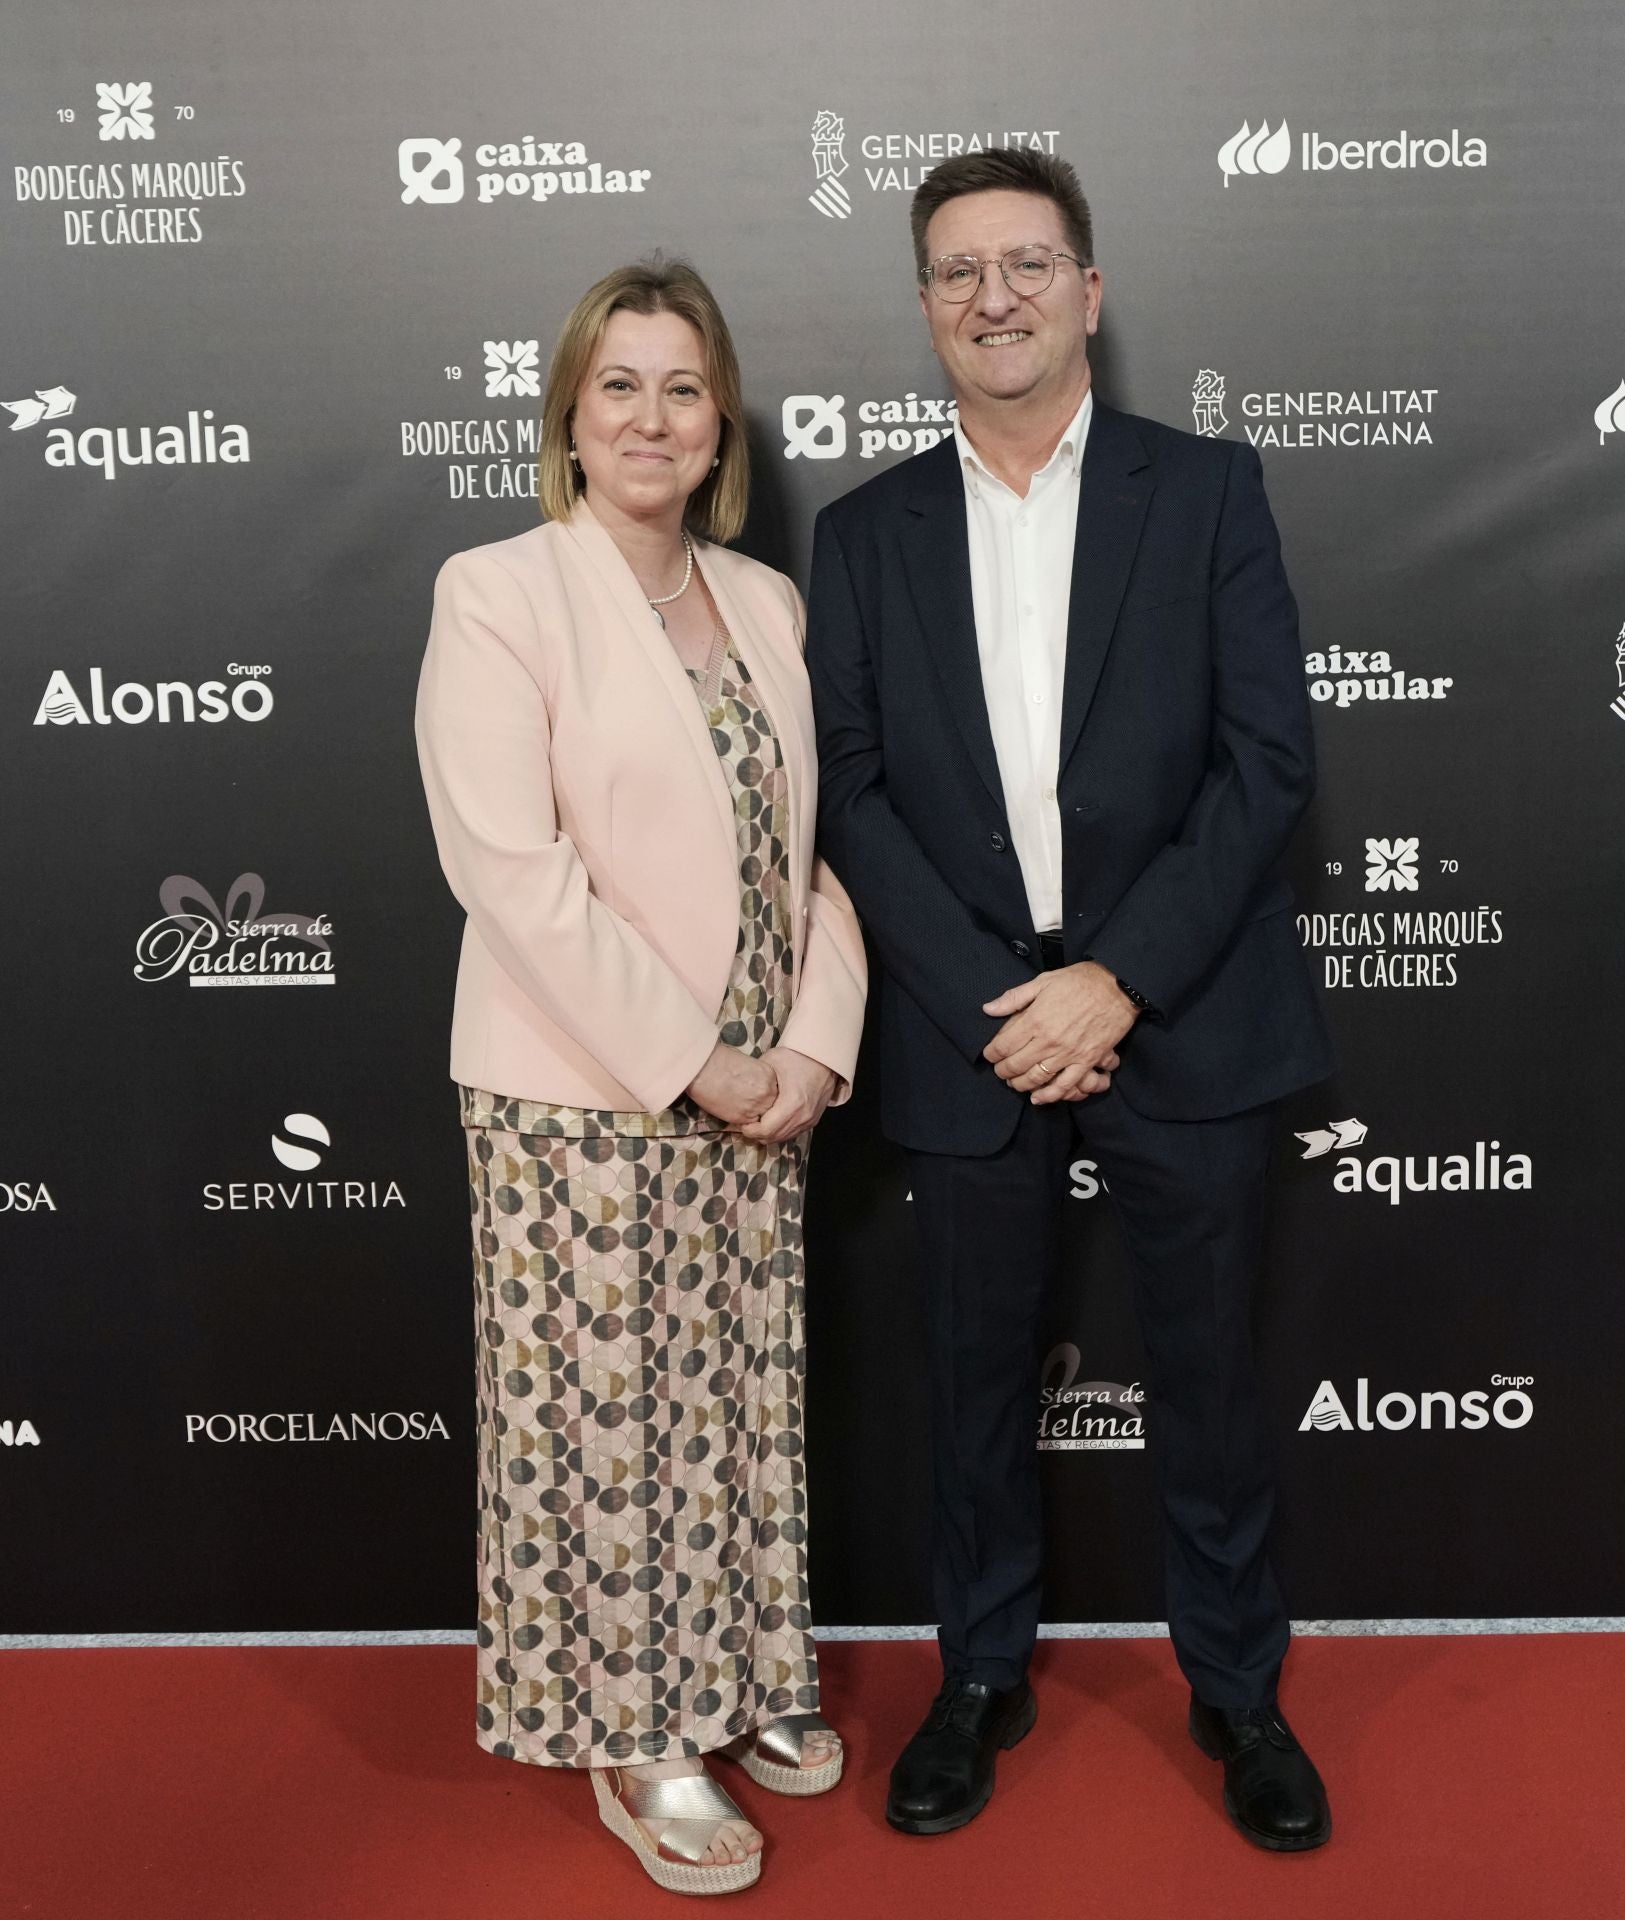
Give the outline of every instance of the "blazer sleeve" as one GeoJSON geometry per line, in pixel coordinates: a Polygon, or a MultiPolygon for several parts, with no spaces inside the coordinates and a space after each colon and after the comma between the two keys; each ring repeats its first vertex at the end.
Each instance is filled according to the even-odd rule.
{"type": "Polygon", "coordinates": [[[1294,597],[1289,589],[1256,449],[1237,443],[1229,465],[1214,543],[1209,596],[1213,723],[1210,763],[1175,840],[1163,847],[1137,877],[1090,942],[1093,956],[1149,999],[1160,1015],[1171,1016],[1221,957],[1259,899],[1314,792],[1314,746],[1294,597]]]}
{"type": "Polygon", "coordinates": [[[997,935],[979,926],[893,807],[887,788],[880,702],[862,611],[836,528],[826,509],[816,521],[807,653],[816,716],[820,770],[820,845],[843,875],[884,967],[969,1061],[976,1063],[1002,1023],[981,1010],[1023,976],[1023,967],[997,935]]]}
{"type": "MultiPolygon", "coordinates": [[[[849,896],[823,858],[814,856],[808,895],[808,922],[799,979],[792,1010],[781,1037],[781,1045],[819,1062],[835,1074],[838,1085],[830,1104],[840,1104],[850,1098],[863,1027],[867,990],[867,959],[861,929],[849,896]]],[[[798,650],[805,648],[806,611],[793,582],[784,580],[798,650]]]]}
{"type": "Polygon", "coordinates": [[[421,768],[439,855],[450,887],[492,955],[532,1003],[599,1062],[650,1111],[661,1111],[685,1090],[717,1042],[716,1022],[644,937],[591,891],[588,874],[571,839],[559,831],[549,771],[550,722],[544,693],[525,658],[539,659],[540,639],[531,602],[509,570],[487,553],[453,555],[437,579],[431,631],[419,686],[415,723],[421,768]]]}

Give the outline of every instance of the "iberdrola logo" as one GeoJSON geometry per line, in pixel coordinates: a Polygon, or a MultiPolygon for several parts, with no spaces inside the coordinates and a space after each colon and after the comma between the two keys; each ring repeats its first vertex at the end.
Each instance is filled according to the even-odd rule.
{"type": "Polygon", "coordinates": [[[1284,118],[1272,133],[1266,119],[1255,132],[1245,120],[1239,131],[1223,144],[1217,153],[1217,162],[1224,177],[1223,184],[1227,188],[1233,175],[1279,174],[1290,163],[1292,149],[1288,126],[1284,118]]]}
{"type": "Polygon", "coordinates": [[[1599,431],[1599,445],[1605,444],[1608,434],[1625,431],[1625,379],[1594,411],[1594,423],[1599,431]]]}

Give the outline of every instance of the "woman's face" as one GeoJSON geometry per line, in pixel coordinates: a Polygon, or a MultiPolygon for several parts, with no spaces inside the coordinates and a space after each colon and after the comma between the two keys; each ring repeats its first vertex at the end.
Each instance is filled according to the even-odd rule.
{"type": "Polygon", "coordinates": [[[619,309],[610,317],[573,409],[573,439],[594,511],[607,505],[630,518],[648,521],[681,511],[691,493],[709,474],[719,443],[722,419],[709,387],[703,345],[694,328],[681,316],[664,312],[647,316],[619,309]]]}

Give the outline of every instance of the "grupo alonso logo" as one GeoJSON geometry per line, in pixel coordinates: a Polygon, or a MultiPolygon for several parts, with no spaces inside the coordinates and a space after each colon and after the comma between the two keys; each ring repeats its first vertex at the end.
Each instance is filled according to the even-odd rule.
{"type": "Polygon", "coordinates": [[[52,670],[32,724],[109,726],[116,719],[125,725],[191,723],[216,724],[234,718],[254,724],[267,718],[274,706],[274,694],[264,678],[273,671],[269,666],[232,663],[226,670],[236,683],[210,679],[194,686],[186,681],[161,681],[152,686],[128,680],[117,685],[109,698],[105,691],[103,668],[89,668],[84,697],[66,669],[52,670]]]}
{"type": "Polygon", "coordinates": [[[1356,1380],[1351,1406],[1330,1378],[1322,1380],[1300,1422],[1299,1432],[1436,1430],[1482,1431],[1492,1424],[1507,1429],[1520,1429],[1531,1422],[1535,1408],[1529,1391],[1533,1376],[1492,1374],[1489,1390],[1472,1390],[1460,1395],[1444,1390],[1390,1391],[1373,1400],[1367,1377],[1356,1380]]]}
{"type": "Polygon", "coordinates": [[[1079,1382],[1080,1352],[1075,1343],[1057,1343],[1046,1359],[1041,1374],[1038,1450],[1047,1451],[1144,1450],[1145,1442],[1143,1412],[1145,1393],[1139,1383],[1125,1384],[1100,1380],[1079,1382]]]}
{"type": "Polygon", "coordinates": [[[134,977],[147,984],[185,977],[190,987],[332,986],[335,982],[331,921],[325,916],[266,909],[264,879],[256,872],[244,872],[231,883],[222,906],[200,882],[186,875],[167,876],[158,890],[163,916],[146,927],[137,938],[134,977]]]}

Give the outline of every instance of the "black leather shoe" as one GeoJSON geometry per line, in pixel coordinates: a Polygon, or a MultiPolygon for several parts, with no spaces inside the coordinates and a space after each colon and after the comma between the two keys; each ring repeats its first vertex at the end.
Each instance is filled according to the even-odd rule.
{"type": "Polygon", "coordinates": [[[1192,1696],[1189,1720],[1190,1736],[1205,1755],[1224,1764],[1224,1807],[1232,1823],[1245,1838],[1262,1848],[1278,1851],[1309,1850],[1331,1838],[1332,1822],[1324,1786],[1315,1768],[1275,1706],[1257,1709],[1215,1709],[1192,1696]]]}
{"type": "Polygon", "coordinates": [[[886,1813],[889,1824],[899,1831],[924,1835],[944,1833],[965,1825],[984,1808],[993,1794],[997,1751],[1012,1748],[1034,1727],[1037,1703],[1027,1681],[1002,1692],[984,1683],[948,1677],[923,1724],[904,1750],[892,1771],[886,1813]]]}

